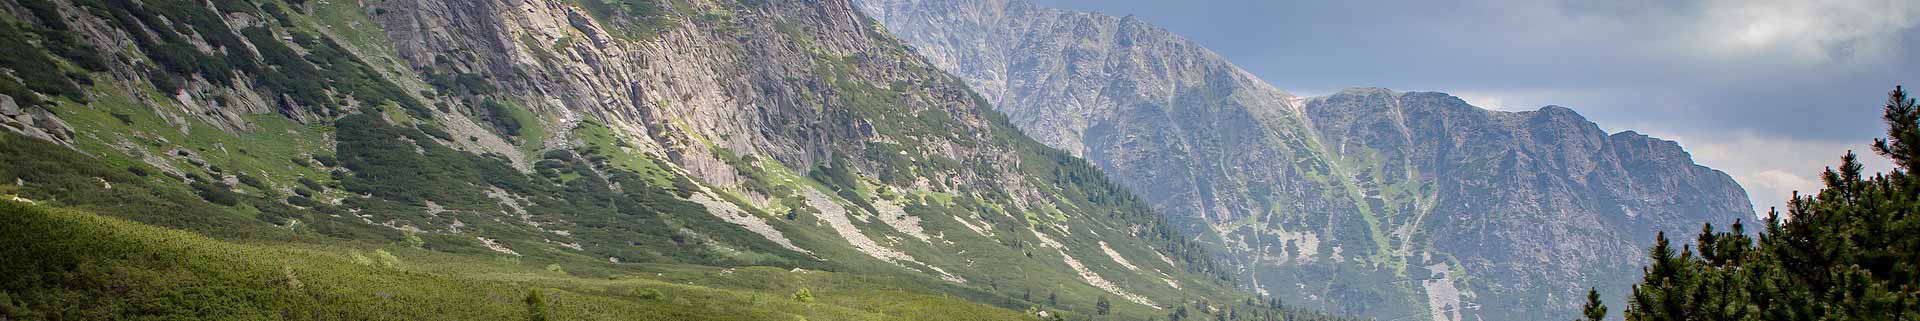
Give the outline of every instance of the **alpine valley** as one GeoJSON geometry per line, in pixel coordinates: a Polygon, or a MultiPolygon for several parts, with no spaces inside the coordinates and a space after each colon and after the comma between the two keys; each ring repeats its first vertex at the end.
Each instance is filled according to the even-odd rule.
{"type": "Polygon", "coordinates": [[[975,320],[1116,318],[1322,318],[1317,314],[1274,307],[1236,287],[1210,253],[1088,163],[1027,138],[959,81],[916,56],[846,1],[353,0],[10,0],[4,2],[2,107],[8,134],[0,142],[5,224],[0,224],[0,319],[328,319],[975,320]]]}
{"type": "Polygon", "coordinates": [[[1637,275],[1646,239],[1754,215],[1742,189],[1723,173],[1694,164],[1677,144],[1630,132],[1608,134],[1566,107],[1516,113],[1482,110],[1447,94],[1354,89],[1323,97],[1297,97],[1272,87],[1205,49],[1136,19],[1042,8],[1017,0],[4,0],[0,4],[0,196],[0,320],[261,319],[364,320],[1344,320],[1348,319],[1533,320],[1574,315],[1589,285],[1618,297],[1637,275]]]}

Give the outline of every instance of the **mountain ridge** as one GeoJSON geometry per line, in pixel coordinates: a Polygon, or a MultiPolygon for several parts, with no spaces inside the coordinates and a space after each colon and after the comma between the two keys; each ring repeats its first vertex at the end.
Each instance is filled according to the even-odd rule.
{"type": "Polygon", "coordinates": [[[1199,45],[1136,19],[1044,8],[1026,1],[972,0],[954,1],[866,0],[860,6],[917,50],[996,100],[1017,126],[1052,146],[1080,154],[1144,196],[1159,211],[1177,217],[1219,249],[1256,291],[1329,311],[1383,318],[1416,317],[1435,320],[1559,318],[1579,305],[1577,289],[1596,286],[1611,296],[1622,295],[1639,262],[1637,245],[1658,231],[1689,232],[1705,222],[1754,216],[1742,189],[1723,173],[1697,165],[1675,143],[1623,133],[1607,133],[1569,108],[1550,106],[1523,112],[1490,112],[1443,93],[1399,93],[1382,88],[1352,88],[1320,97],[1299,97],[1279,90],[1199,45]]]}

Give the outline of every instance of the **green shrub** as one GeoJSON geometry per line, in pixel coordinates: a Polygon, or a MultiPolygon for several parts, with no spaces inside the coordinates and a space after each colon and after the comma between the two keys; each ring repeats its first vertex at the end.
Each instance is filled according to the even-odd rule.
{"type": "Polygon", "coordinates": [[[17,300],[11,295],[4,291],[0,291],[0,319],[11,320],[34,320],[47,318],[46,316],[35,313],[26,307],[24,303],[17,300]]]}
{"type": "Polygon", "coordinates": [[[398,257],[383,249],[377,249],[375,252],[375,258],[379,266],[386,268],[399,268],[401,265],[401,261],[398,257]]]}
{"type": "MultiPolygon", "coordinates": [[[[16,99],[23,106],[49,106],[50,102],[42,101],[31,93],[36,92],[56,96],[66,97],[75,101],[85,101],[84,91],[77,86],[67,73],[59,69],[59,65],[42,50],[14,50],[8,54],[0,55],[0,67],[12,71],[12,77],[0,77],[7,85],[0,85],[4,92],[0,92],[16,99]],[[18,76],[18,81],[12,80],[18,76]]],[[[0,48],[37,48],[32,43],[32,36],[21,29],[31,28],[8,22],[0,24],[0,48]]]]}
{"type": "Polygon", "coordinates": [[[632,291],[636,297],[640,299],[652,301],[660,301],[665,299],[665,294],[656,289],[648,288],[637,288],[632,291]]]}
{"type": "Polygon", "coordinates": [[[296,195],[290,196],[287,199],[288,204],[296,206],[305,207],[315,207],[320,204],[318,204],[312,200],[309,196],[303,195],[296,195]]]}
{"type": "Polygon", "coordinates": [[[259,189],[266,190],[272,189],[266,183],[251,175],[244,173],[237,174],[237,180],[244,185],[251,186],[259,189]]]}
{"type": "Polygon", "coordinates": [[[413,248],[424,248],[426,244],[425,240],[418,235],[419,233],[408,232],[403,242],[406,245],[413,248]]]}
{"type": "Polygon", "coordinates": [[[197,181],[189,184],[201,198],[211,203],[226,206],[236,206],[239,202],[239,196],[224,186],[197,181]]]}
{"type": "Polygon", "coordinates": [[[432,124],[423,124],[417,127],[424,133],[432,137],[445,141],[453,141],[454,137],[440,126],[432,124]]]}
{"type": "Polygon", "coordinates": [[[798,302],[805,303],[811,303],[815,301],[815,297],[809,289],[805,288],[801,288],[792,295],[792,299],[798,302]]]}
{"type": "Polygon", "coordinates": [[[548,310],[548,306],[544,297],[541,291],[536,289],[529,293],[525,300],[527,306],[528,320],[535,321],[546,321],[551,320],[548,310]]]}
{"type": "Polygon", "coordinates": [[[481,108],[484,112],[484,119],[499,133],[505,136],[517,136],[523,125],[512,114],[512,110],[508,107],[492,99],[487,99],[482,101],[481,108]]]}
{"type": "Polygon", "coordinates": [[[329,167],[333,167],[338,166],[338,162],[336,158],[330,155],[316,155],[312,157],[314,160],[324,166],[329,167]]]}
{"type": "Polygon", "coordinates": [[[326,188],[316,181],[306,177],[300,177],[295,181],[308,189],[317,191],[322,190],[326,188]]]}

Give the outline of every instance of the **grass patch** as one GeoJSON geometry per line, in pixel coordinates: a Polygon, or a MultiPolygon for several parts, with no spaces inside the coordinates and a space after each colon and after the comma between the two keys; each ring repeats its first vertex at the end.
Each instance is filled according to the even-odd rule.
{"type": "Polygon", "coordinates": [[[724,270],[668,266],[653,267],[659,276],[712,278],[710,284],[684,284],[678,280],[622,275],[606,279],[582,279],[543,269],[489,261],[475,265],[475,258],[408,251],[365,250],[322,245],[233,243],[74,210],[44,208],[0,201],[0,217],[10,222],[0,226],[0,253],[15,259],[0,267],[0,294],[9,299],[3,315],[19,319],[178,319],[268,319],[301,318],[369,320],[523,320],[532,313],[558,320],[926,320],[1026,320],[1015,312],[924,293],[894,290],[876,280],[822,272],[796,273],[767,268],[724,270]],[[806,303],[782,298],[804,288],[816,299],[806,303]],[[528,297],[540,297],[540,304],[531,304],[528,297]]]}

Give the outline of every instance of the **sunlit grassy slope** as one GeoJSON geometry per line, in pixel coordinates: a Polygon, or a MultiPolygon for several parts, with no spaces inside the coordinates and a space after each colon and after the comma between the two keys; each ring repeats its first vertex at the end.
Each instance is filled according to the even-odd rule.
{"type": "Polygon", "coordinates": [[[907,290],[882,278],[864,278],[834,273],[755,268],[724,269],[684,266],[646,266],[635,271],[598,278],[571,277],[562,269],[529,267],[505,261],[398,248],[384,249],[351,246],[280,243],[234,243],[70,209],[54,209],[0,200],[0,252],[9,254],[0,268],[0,316],[11,319],[261,319],[426,320],[524,320],[542,317],[552,320],[909,320],[997,320],[1022,319],[1017,312],[907,290]],[[801,288],[813,295],[810,303],[794,298],[801,288]],[[539,302],[528,302],[534,292],[541,293],[539,302]]]}

